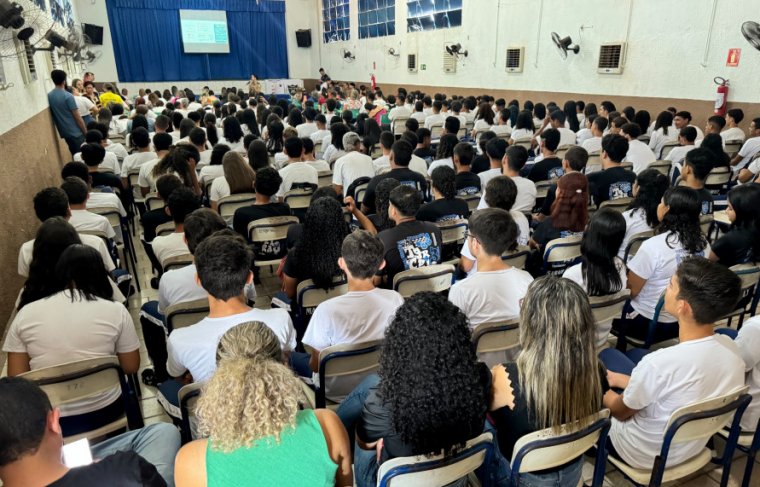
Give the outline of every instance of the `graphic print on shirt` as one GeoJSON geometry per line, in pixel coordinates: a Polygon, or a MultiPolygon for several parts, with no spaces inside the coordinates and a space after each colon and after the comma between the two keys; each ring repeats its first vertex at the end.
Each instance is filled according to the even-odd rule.
{"type": "Polygon", "coordinates": [[[405,269],[416,268],[432,265],[440,262],[440,249],[438,244],[435,240],[435,236],[428,233],[420,233],[420,234],[409,236],[397,241],[397,247],[405,269]]]}
{"type": "Polygon", "coordinates": [[[564,175],[564,171],[562,167],[557,167],[548,170],[548,179],[550,180],[554,180],[558,179],[564,175]]]}
{"type": "Polygon", "coordinates": [[[632,183],[625,181],[620,181],[615,183],[610,184],[609,189],[609,199],[612,200],[629,197],[632,197],[632,183]]]}
{"type": "Polygon", "coordinates": [[[704,215],[712,214],[713,212],[713,203],[709,201],[705,200],[703,202],[702,200],[701,214],[704,215]]]}
{"type": "Polygon", "coordinates": [[[705,257],[705,251],[703,250],[699,252],[692,254],[687,251],[688,250],[682,249],[675,249],[675,257],[677,266],[680,266],[681,262],[685,259],[689,257],[705,257]]]}
{"type": "Polygon", "coordinates": [[[459,196],[466,196],[476,194],[480,192],[479,188],[475,186],[467,186],[469,187],[464,187],[457,190],[456,195],[459,196]]]}

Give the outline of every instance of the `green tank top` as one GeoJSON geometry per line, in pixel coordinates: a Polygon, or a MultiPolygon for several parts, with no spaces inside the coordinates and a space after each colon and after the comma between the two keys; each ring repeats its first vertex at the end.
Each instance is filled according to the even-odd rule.
{"type": "Polygon", "coordinates": [[[207,487],[252,486],[305,487],[334,486],[337,466],[330,457],[322,429],[312,409],[297,412],[295,428],[287,428],[280,436],[280,444],[276,443],[273,438],[264,438],[257,441],[249,448],[240,448],[230,453],[212,450],[212,439],[208,440],[206,452],[207,487]]]}

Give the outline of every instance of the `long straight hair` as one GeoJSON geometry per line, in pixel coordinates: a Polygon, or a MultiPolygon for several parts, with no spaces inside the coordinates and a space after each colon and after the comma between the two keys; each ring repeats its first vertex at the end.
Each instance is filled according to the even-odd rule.
{"type": "Polygon", "coordinates": [[[216,126],[217,120],[216,116],[212,113],[208,113],[204,115],[203,123],[206,129],[206,133],[208,142],[210,143],[212,147],[216,145],[219,140],[217,128],[216,126]]]}
{"type": "Polygon", "coordinates": [[[580,173],[574,172],[563,176],[558,180],[557,187],[562,191],[561,195],[557,196],[551,208],[551,214],[552,224],[556,229],[563,230],[569,230],[573,232],[580,232],[585,229],[588,219],[588,204],[589,200],[588,183],[586,176],[580,173]]]}
{"type": "Polygon", "coordinates": [[[626,223],[622,214],[609,208],[602,208],[592,216],[582,240],[581,245],[582,262],[581,266],[583,278],[589,296],[602,296],[615,293],[622,289],[622,283],[616,257],[626,232],[626,223]]]}
{"type": "Polygon", "coordinates": [[[540,428],[553,428],[558,431],[560,425],[579,422],[584,426],[588,417],[600,410],[602,402],[602,390],[599,364],[595,344],[595,323],[587,295],[580,286],[570,280],[548,275],[535,280],[530,285],[523,301],[520,316],[520,342],[522,350],[517,359],[520,384],[530,416],[540,428]]]}
{"type": "Polygon", "coordinates": [[[253,186],[255,174],[251,168],[246,162],[242,155],[237,152],[229,151],[224,155],[222,164],[223,168],[224,176],[230,188],[230,194],[249,193],[253,192],[253,186]]]}

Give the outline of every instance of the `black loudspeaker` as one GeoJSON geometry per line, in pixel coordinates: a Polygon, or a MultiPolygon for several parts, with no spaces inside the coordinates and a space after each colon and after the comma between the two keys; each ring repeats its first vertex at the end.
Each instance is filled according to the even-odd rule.
{"type": "Polygon", "coordinates": [[[311,47],[311,29],[301,29],[296,31],[297,45],[299,47],[311,47]]]}
{"type": "Polygon", "coordinates": [[[82,26],[84,34],[89,38],[92,45],[102,45],[103,35],[103,27],[98,25],[88,24],[84,23],[82,26]]]}

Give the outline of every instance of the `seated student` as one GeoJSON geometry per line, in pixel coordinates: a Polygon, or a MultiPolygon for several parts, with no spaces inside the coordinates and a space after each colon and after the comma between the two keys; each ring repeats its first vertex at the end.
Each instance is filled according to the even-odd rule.
{"type": "Polygon", "coordinates": [[[323,158],[333,167],[336,160],[346,154],[343,143],[343,136],[350,131],[348,125],[341,123],[341,119],[339,117],[335,117],[334,123],[331,124],[330,129],[330,135],[326,136],[323,142],[323,158]]]}
{"type": "MultiPolygon", "coordinates": [[[[403,298],[395,291],[376,288],[373,279],[377,272],[384,267],[382,242],[376,237],[365,231],[361,230],[350,234],[343,241],[338,264],[346,276],[348,283],[348,293],[325,301],[317,307],[310,320],[302,341],[311,348],[311,354],[299,354],[300,365],[295,353],[291,356],[297,372],[307,377],[312,377],[312,372],[318,372],[320,351],[330,346],[341,344],[354,344],[383,339],[387,327],[398,307],[403,304],[403,298]]],[[[348,384],[341,380],[341,388],[337,392],[334,387],[330,387],[331,393],[340,395],[342,391],[349,392],[357,383],[348,384]]]]}
{"type": "MultiPolygon", "coordinates": [[[[140,127],[131,132],[131,138],[137,150],[125,158],[122,164],[120,176],[121,176],[123,188],[129,187],[129,173],[134,170],[139,169],[143,164],[152,160],[157,159],[157,154],[152,150],[150,138],[147,129],[140,127]]],[[[135,197],[139,198],[141,196],[139,192],[139,186],[135,186],[133,189],[135,197]]]]}
{"type": "Polygon", "coordinates": [[[511,133],[511,128],[509,123],[510,115],[509,110],[504,109],[499,111],[496,115],[495,120],[496,123],[490,127],[490,130],[497,134],[497,136],[509,136],[511,133]]]}
{"type": "Polygon", "coordinates": [[[207,291],[210,311],[208,316],[196,324],[172,331],[167,342],[167,373],[176,380],[168,380],[162,383],[159,389],[159,401],[172,416],[181,418],[177,393],[185,383],[207,381],[214,373],[216,347],[220,337],[231,327],[247,321],[261,321],[274,331],[284,351],[289,352],[296,348],[296,335],[289,314],[283,309],[262,310],[250,308],[246,303],[244,287],[252,282],[252,253],[243,239],[235,235],[224,234],[208,237],[197,247],[194,255],[198,282],[207,291]]]}
{"type": "Polygon", "coordinates": [[[478,174],[481,182],[481,187],[486,187],[491,179],[502,175],[502,162],[506,153],[508,146],[507,142],[503,139],[493,138],[486,143],[485,150],[490,162],[490,169],[484,171],[478,174]]]}
{"type": "Polygon", "coordinates": [[[209,198],[211,209],[218,212],[219,201],[228,196],[237,194],[248,193],[252,193],[255,176],[254,171],[239,152],[229,151],[223,157],[222,166],[224,170],[224,177],[214,179],[209,190],[209,198]]]}
{"type": "Polygon", "coordinates": [[[748,132],[749,136],[746,140],[737,154],[731,161],[734,173],[739,173],[739,178],[740,182],[747,182],[756,178],[760,171],[760,164],[756,159],[751,165],[750,163],[756,155],[760,153],[760,116],[752,121],[748,132]]]}
{"type": "MultiPolygon", "coordinates": [[[[71,216],[67,194],[61,188],[51,187],[42,190],[35,195],[33,202],[35,213],[39,221],[43,223],[52,217],[60,217],[68,221],[71,216]]],[[[88,234],[82,233],[78,235],[81,242],[97,250],[101,256],[106,269],[110,273],[116,268],[107,246],[102,238],[88,234]]],[[[18,261],[18,274],[23,277],[28,277],[33,255],[33,248],[35,244],[35,238],[22,244],[19,250],[18,261]]]]}
{"type": "Polygon", "coordinates": [[[625,137],[614,134],[610,134],[603,137],[601,158],[603,170],[589,174],[588,179],[590,187],[590,193],[594,204],[598,207],[605,201],[633,196],[632,188],[636,178],[635,173],[622,167],[621,163],[628,151],[629,145],[625,137]]]}
{"type": "MultiPolygon", "coordinates": [[[[254,183],[254,189],[256,196],[255,202],[250,206],[239,208],[235,213],[233,220],[233,229],[247,240],[249,236],[248,227],[251,222],[265,218],[281,216],[290,216],[291,212],[288,204],[272,201],[273,195],[277,192],[282,182],[280,175],[274,168],[266,167],[257,171],[254,183]]],[[[284,256],[286,248],[280,246],[280,242],[271,242],[273,244],[255,248],[255,259],[266,260],[284,256]]]]}
{"type": "Polygon", "coordinates": [[[586,176],[578,172],[572,172],[561,177],[557,182],[557,188],[555,194],[555,200],[552,205],[550,215],[545,218],[536,228],[529,243],[531,248],[539,250],[537,257],[542,260],[546,244],[552,240],[582,234],[586,227],[588,220],[589,185],[586,176]]]}
{"type": "Polygon", "coordinates": [[[571,129],[566,127],[566,115],[562,110],[558,109],[552,112],[550,116],[550,125],[560,133],[560,141],[558,147],[575,145],[576,139],[576,135],[571,129]]]}
{"type": "Polygon", "coordinates": [[[453,155],[453,163],[455,172],[455,188],[457,196],[463,196],[476,194],[481,192],[482,187],[480,178],[471,171],[471,164],[475,155],[474,148],[468,143],[459,142],[454,148],[453,155]]]}
{"type": "Polygon", "coordinates": [[[445,115],[441,113],[442,104],[439,100],[433,101],[432,109],[432,113],[425,118],[423,127],[430,130],[433,124],[442,124],[445,119],[445,115]]]}
{"type": "Polygon", "coordinates": [[[314,143],[322,142],[325,138],[330,135],[330,130],[327,129],[327,121],[326,117],[322,114],[317,114],[315,117],[315,122],[317,130],[315,131],[309,136],[314,143]]]}
{"type": "Polygon", "coordinates": [[[219,178],[223,178],[224,175],[223,162],[224,157],[230,150],[229,146],[222,144],[217,144],[211,151],[211,156],[208,165],[203,166],[198,173],[198,178],[199,184],[205,188],[209,182],[212,182],[219,178]]]}
{"type": "Polygon", "coordinates": [[[602,149],[602,138],[608,126],[608,120],[600,115],[594,118],[591,128],[591,137],[585,140],[581,145],[588,153],[600,153],[602,149]]]}
{"type": "Polygon", "coordinates": [[[760,207],[760,184],[747,184],[734,187],[728,194],[728,200],[727,215],[731,223],[729,230],[723,235],[712,243],[709,259],[728,267],[747,262],[756,262],[760,257],[760,217],[758,211],[760,207]]]}
{"type": "Polygon", "coordinates": [[[456,197],[455,182],[455,175],[454,170],[445,166],[434,169],[432,176],[432,190],[434,201],[423,205],[418,211],[416,215],[417,220],[435,223],[444,223],[449,221],[467,218],[470,212],[467,203],[463,200],[456,197]]]}
{"type": "Polygon", "coordinates": [[[315,149],[313,140],[307,136],[301,139],[303,147],[303,153],[302,160],[309,166],[315,169],[318,173],[321,172],[330,171],[330,166],[326,161],[321,159],[317,160],[315,156],[315,149]]]}
{"type": "Polygon", "coordinates": [[[415,189],[422,195],[427,195],[428,189],[428,184],[425,177],[414,171],[409,168],[413,151],[413,147],[406,140],[400,140],[393,143],[389,157],[389,161],[391,165],[391,170],[382,174],[372,177],[368,184],[362,203],[362,213],[369,214],[375,213],[375,194],[377,185],[383,180],[389,178],[393,178],[405,185],[415,189]]]}
{"type": "MultiPolygon", "coordinates": [[[[699,220],[701,205],[698,193],[694,189],[683,187],[674,187],[666,191],[657,210],[660,223],[655,231],[656,235],[644,241],[636,254],[628,263],[628,286],[631,291],[630,305],[624,311],[624,319],[612,326],[618,326],[621,334],[642,338],[646,336],[649,324],[655,313],[655,309],[662,293],[668,285],[670,277],[674,275],[679,262],[687,256],[709,256],[709,245],[700,228],[699,220]]],[[[660,341],[678,336],[677,318],[664,309],[659,314],[655,341],[660,341]]],[[[618,341],[620,348],[625,347],[625,341],[620,337],[618,341]]]]}
{"type": "Polygon", "coordinates": [[[380,148],[382,152],[382,156],[373,160],[373,165],[375,169],[375,174],[378,175],[382,174],[390,170],[390,160],[391,148],[396,139],[392,132],[384,131],[380,133],[379,142],[380,148]]]}
{"type": "MultiPolygon", "coordinates": [[[[98,252],[90,247],[74,243],[64,250],[55,266],[56,287],[52,289],[55,293],[26,305],[16,315],[10,326],[2,351],[8,352],[8,376],[15,376],[29,371],[82,359],[116,355],[125,374],[137,373],[140,364],[139,343],[131,316],[123,304],[112,301],[113,293],[111,282],[98,252]]],[[[66,404],[62,409],[61,425],[66,436],[75,435],[114,420],[123,414],[124,406],[121,397],[121,388],[116,388],[84,400],[66,404]]]]}
{"type": "Polygon", "coordinates": [[[626,123],[628,123],[626,118],[622,116],[617,115],[614,117],[609,117],[609,129],[605,135],[609,134],[622,135],[621,132],[622,126],[626,123]]]}
{"type": "Polygon", "coordinates": [[[535,129],[532,118],[532,114],[528,110],[524,110],[519,113],[514,128],[513,126],[508,143],[513,146],[516,140],[520,140],[529,139],[533,137],[535,129]]]}
{"type": "Polygon", "coordinates": [[[511,320],[519,316],[520,303],[533,279],[529,273],[506,264],[501,258],[502,254],[516,248],[519,229],[508,212],[499,208],[487,208],[476,212],[470,217],[467,242],[469,252],[478,262],[478,271],[468,277],[455,283],[449,291],[448,299],[459,308],[467,316],[471,329],[482,323],[511,320]]]}
{"type": "Polygon", "coordinates": [[[746,385],[750,387],[748,392],[752,395],[752,400],[743,414],[740,425],[742,431],[755,431],[760,417],[760,403],[757,399],[760,395],[760,378],[758,375],[758,357],[759,359],[758,350],[760,350],[760,317],[755,316],[744,322],[742,327],[738,330],[738,336],[734,339],[745,365],[746,379],[746,385]]]}
{"type": "MultiPolygon", "coordinates": [[[[85,143],[82,147],[87,144],[91,144],[101,146],[103,149],[103,157],[98,167],[101,171],[113,174],[120,174],[121,168],[117,156],[113,153],[106,151],[102,134],[96,130],[88,130],[85,139],[85,143]]],[[[82,154],[79,152],[72,157],[75,162],[85,162],[82,154]]]]}
{"type": "Polygon", "coordinates": [[[70,176],[65,179],[60,188],[66,193],[68,199],[70,210],[69,222],[80,232],[85,232],[92,231],[101,233],[109,239],[117,238],[117,234],[106,217],[90,212],[86,208],[86,203],[89,196],[89,189],[86,183],[81,179],[74,176],[70,176]]]}
{"type": "Polygon", "coordinates": [[[413,113],[409,117],[418,121],[419,123],[424,124],[427,115],[424,110],[424,102],[419,100],[415,102],[413,113]]]}
{"type": "Polygon", "coordinates": [[[350,233],[349,227],[344,217],[340,203],[335,198],[327,197],[321,197],[311,201],[304,218],[301,233],[293,249],[289,251],[283,269],[283,289],[289,300],[295,300],[297,287],[300,282],[311,279],[318,288],[326,290],[333,288],[333,278],[341,276],[341,270],[338,266],[341,244],[346,235],[350,233]]]}
{"type": "Polygon", "coordinates": [[[434,454],[444,451],[455,451],[465,442],[482,433],[490,392],[490,377],[485,366],[477,361],[466,317],[442,295],[423,291],[407,299],[398,309],[385,334],[385,341],[381,352],[379,376],[369,376],[341,405],[338,414],[350,427],[358,419],[356,430],[357,447],[354,454],[357,487],[375,486],[379,464],[395,457],[434,454]]]}
{"type": "Polygon", "coordinates": [[[534,182],[537,182],[557,179],[562,176],[562,161],[556,155],[556,151],[559,145],[560,139],[560,132],[553,128],[544,131],[541,136],[540,147],[541,154],[534,160],[535,163],[529,168],[527,178],[534,182]]]}
{"type": "Polygon", "coordinates": [[[442,134],[450,134],[458,137],[458,133],[460,129],[460,121],[458,117],[454,116],[447,116],[444,121],[444,124],[442,134]]]}
{"type": "Polygon", "coordinates": [[[61,175],[63,180],[70,176],[78,177],[88,185],[88,196],[86,204],[86,208],[89,210],[96,208],[115,208],[122,217],[126,217],[127,213],[118,195],[108,192],[93,191],[90,183],[91,177],[87,167],[84,163],[78,162],[69,162],[62,168],[61,175]]]}
{"type": "Polygon", "coordinates": [[[153,177],[153,170],[160,160],[168,154],[170,149],[173,144],[173,140],[169,133],[156,133],[152,139],[153,145],[156,152],[155,159],[146,162],[140,165],[140,171],[138,175],[138,183],[140,195],[145,196],[150,192],[156,190],[156,184],[157,178],[153,177]]]}
{"type": "MultiPolygon", "coordinates": [[[[636,364],[618,351],[609,349],[602,351],[601,357],[608,369],[609,387],[625,390],[620,394],[611,390],[604,395],[604,406],[609,408],[613,418],[609,438],[610,454],[619,457],[634,468],[650,469],[661,450],[664,432],[671,414],[678,408],[703,400],[725,394],[744,385],[745,366],[737,346],[730,338],[713,332],[714,322],[733,309],[739,299],[741,285],[739,277],[730,270],[701,258],[684,258],[665,288],[664,311],[678,320],[679,344],[648,353],[636,364]]],[[[677,465],[693,457],[705,447],[706,441],[673,442],[668,455],[668,465],[677,465]]]]}
{"type": "Polygon", "coordinates": [[[367,177],[372,178],[375,174],[375,172],[371,157],[361,152],[362,144],[360,137],[354,132],[347,132],[343,137],[343,146],[346,153],[335,161],[333,172],[333,185],[337,193],[343,195],[345,190],[349,188],[354,181],[362,177],[367,177]]]}
{"type": "Polygon", "coordinates": [[[176,189],[183,186],[182,181],[176,176],[172,174],[167,174],[158,178],[156,183],[157,193],[159,197],[164,203],[163,207],[145,211],[141,216],[140,220],[143,230],[141,238],[146,243],[152,242],[156,235],[156,229],[159,225],[171,221],[171,217],[168,213],[166,207],[166,201],[168,201],[169,195],[176,189]]]}
{"type": "MultiPolygon", "coordinates": [[[[582,147],[574,146],[567,150],[562,161],[562,170],[564,174],[575,173],[584,173],[588,159],[588,153],[582,147]]],[[[534,220],[542,222],[546,217],[551,215],[551,209],[555,200],[556,192],[556,184],[551,184],[548,189],[546,197],[543,200],[541,211],[533,215],[534,220]]],[[[533,184],[534,205],[535,207],[535,193],[536,195],[535,185],[532,181],[526,180],[533,184]]],[[[529,212],[533,207],[528,209],[529,212]]]]}
{"type": "Polygon", "coordinates": [[[447,166],[453,168],[453,148],[459,143],[459,139],[455,135],[449,134],[442,134],[438,142],[438,148],[435,155],[435,158],[428,168],[427,173],[429,176],[435,168],[442,166],[447,166]]]}
{"type": "MultiPolygon", "coordinates": [[[[212,153],[212,149],[211,145],[208,141],[205,129],[196,126],[189,131],[187,143],[193,146],[199,153],[200,157],[196,165],[196,168],[201,168],[209,164],[212,153]]],[[[247,151],[247,146],[244,145],[247,151]]]]}
{"type": "Polygon", "coordinates": [[[637,123],[628,122],[621,127],[621,134],[627,139],[629,146],[628,151],[623,162],[631,162],[633,165],[633,172],[638,174],[647,169],[650,164],[656,161],[653,151],[643,142],[637,139],[641,134],[641,129],[637,123]]]}
{"type": "Polygon", "coordinates": [[[692,117],[689,111],[680,111],[674,114],[673,123],[675,127],[679,131],[687,127],[691,127],[695,129],[697,133],[696,139],[700,139],[700,140],[704,138],[704,134],[700,128],[693,125],[691,125],[692,117]]]}
{"type": "Polygon", "coordinates": [[[429,162],[433,161],[437,153],[431,148],[431,134],[430,130],[424,127],[422,127],[417,130],[416,134],[418,142],[413,154],[429,162]]]}
{"type": "Polygon", "coordinates": [[[496,134],[489,130],[482,133],[478,139],[477,146],[476,155],[471,165],[472,172],[479,175],[481,173],[490,169],[491,167],[490,159],[487,154],[486,149],[487,143],[491,140],[497,138],[496,134]]]}
{"type": "Polygon", "coordinates": [[[395,227],[378,232],[378,237],[383,243],[386,266],[381,271],[383,278],[383,287],[392,289],[394,276],[401,271],[437,264],[441,262],[441,252],[442,238],[440,229],[432,223],[417,221],[415,217],[421,206],[422,198],[417,190],[408,186],[401,185],[390,191],[388,215],[395,223],[395,227]]]}
{"type": "MultiPolygon", "coordinates": [[[[428,164],[425,160],[418,156],[413,153],[410,161],[409,168],[410,169],[420,174],[427,179],[427,174],[428,164]]],[[[417,146],[418,140],[415,132],[409,131],[405,131],[402,135],[399,140],[403,140],[410,144],[413,148],[417,146]]]]}
{"type": "Polygon", "coordinates": [[[593,137],[592,129],[594,120],[598,117],[596,116],[598,115],[592,114],[587,117],[579,115],[580,130],[576,134],[576,145],[582,146],[586,141],[593,137]]]}
{"type": "Polygon", "coordinates": [[[53,407],[44,391],[34,383],[22,378],[5,377],[0,379],[0,435],[3,441],[0,445],[0,481],[7,487],[36,485],[94,487],[101,485],[119,485],[127,487],[161,487],[174,484],[174,458],[180,446],[180,434],[173,425],[161,422],[119,435],[91,446],[90,451],[95,461],[88,465],[72,468],[63,464],[63,440],[59,407],[53,407]]]}
{"type": "Polygon", "coordinates": [[[346,431],[335,413],[326,409],[298,410],[303,394],[300,382],[282,361],[282,352],[276,336],[264,323],[254,321],[237,324],[223,334],[216,349],[218,360],[217,370],[205,387],[198,402],[197,415],[200,431],[209,437],[186,444],[176,457],[176,486],[181,487],[203,487],[210,485],[352,485],[351,449],[346,431]],[[241,417],[248,418],[242,427],[239,421],[241,417]]]}
{"type": "Polygon", "coordinates": [[[314,121],[317,115],[316,110],[312,109],[306,109],[303,111],[304,119],[304,123],[300,124],[296,127],[298,134],[298,138],[304,138],[309,137],[319,129],[314,121]]]}
{"type": "Polygon", "coordinates": [[[700,148],[696,148],[687,153],[681,175],[682,185],[696,190],[699,195],[701,203],[701,215],[713,214],[713,197],[711,192],[704,187],[706,179],[713,167],[713,159],[714,155],[708,149],[700,148]]]}
{"type": "MultiPolygon", "coordinates": [[[[625,264],[617,255],[626,231],[626,222],[623,216],[617,211],[607,208],[603,208],[593,214],[581,242],[581,262],[565,270],[562,276],[575,282],[585,290],[589,297],[596,296],[605,296],[614,294],[625,288],[627,283],[627,270],[625,264]]],[[[595,343],[597,348],[605,347],[614,320],[610,319],[597,325],[595,343]]]]}
{"type": "Polygon", "coordinates": [[[680,168],[683,161],[687,153],[695,148],[696,148],[695,142],[697,137],[697,133],[695,127],[684,127],[679,132],[678,139],[677,139],[680,145],[671,149],[667,156],[667,160],[671,161],[673,165],[680,168]]]}
{"type": "Polygon", "coordinates": [[[276,196],[282,199],[286,193],[292,189],[302,187],[309,187],[316,188],[318,184],[318,171],[310,165],[302,161],[303,152],[304,150],[302,140],[296,137],[292,137],[285,140],[284,145],[284,150],[288,156],[288,160],[286,164],[279,172],[282,182],[276,196]]]}
{"type": "MultiPolygon", "coordinates": [[[[414,133],[416,137],[416,135],[417,129],[418,131],[420,127],[420,123],[414,118],[410,118],[405,121],[404,125],[405,131],[410,131],[414,133]]],[[[416,148],[416,143],[415,146],[416,148]]]]}
{"type": "Polygon", "coordinates": [[[83,161],[88,167],[92,180],[92,187],[102,187],[117,188],[119,191],[124,190],[118,173],[112,173],[100,172],[98,169],[106,153],[104,149],[99,144],[86,144],[82,146],[80,153],[83,161]]]}
{"type": "Polygon", "coordinates": [[[152,252],[162,267],[169,258],[187,254],[189,253],[185,239],[183,225],[185,217],[200,207],[197,196],[190,189],[183,186],[172,191],[167,201],[165,208],[166,213],[170,215],[175,225],[175,230],[170,234],[162,236],[156,236],[151,243],[152,252]]]}
{"type": "Polygon", "coordinates": [[[654,169],[647,169],[638,175],[633,186],[633,200],[626,211],[622,212],[626,225],[625,235],[617,256],[623,258],[630,239],[637,234],[655,229],[659,225],[658,208],[663,196],[669,186],[668,177],[654,169]]]}
{"type": "MultiPolygon", "coordinates": [[[[725,117],[719,115],[715,115],[708,118],[704,131],[705,136],[712,134],[720,136],[721,131],[722,131],[726,124],[726,120],[725,117]]],[[[695,145],[699,147],[704,139],[704,138],[696,140],[695,145]]]]}
{"type": "Polygon", "coordinates": [[[744,142],[746,135],[743,129],[738,126],[744,120],[744,114],[743,109],[735,108],[727,111],[726,116],[726,124],[728,128],[720,133],[724,143],[730,141],[737,140],[744,142]]]}
{"type": "MultiPolygon", "coordinates": [[[[573,282],[553,276],[543,276],[530,285],[520,308],[520,333],[521,351],[516,361],[492,367],[492,394],[489,409],[496,431],[500,454],[506,458],[512,458],[515,444],[524,435],[546,428],[556,428],[563,424],[580,422],[579,426],[585,426],[586,419],[600,410],[604,394],[609,388],[594,346],[594,321],[590,307],[582,289],[573,282]]],[[[520,485],[578,485],[582,472],[583,456],[577,460],[550,470],[521,474],[520,485]]]]}

